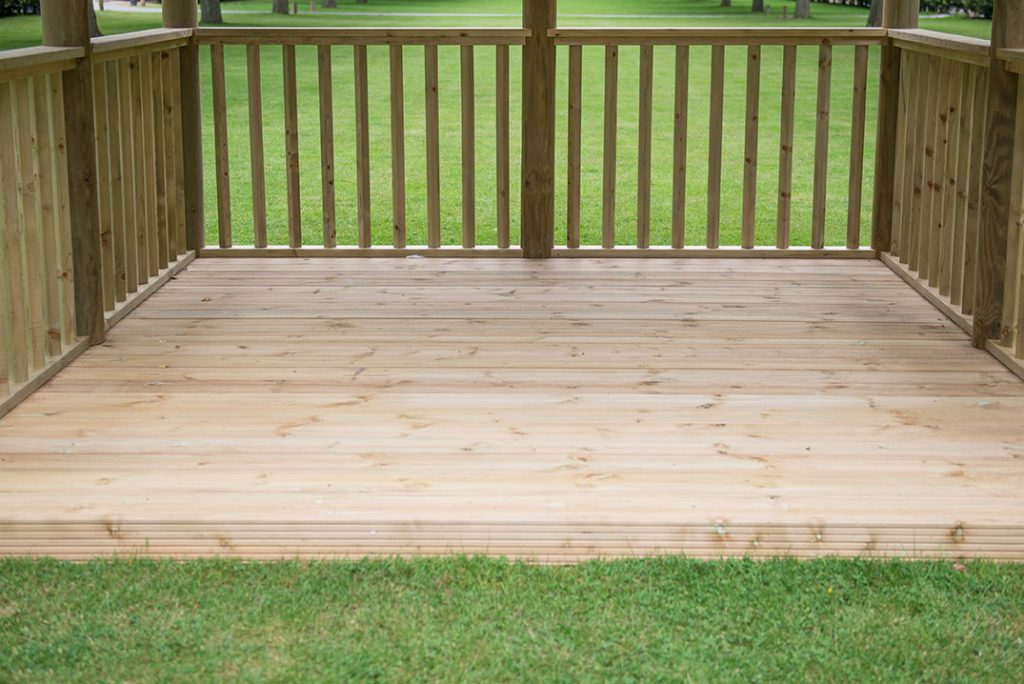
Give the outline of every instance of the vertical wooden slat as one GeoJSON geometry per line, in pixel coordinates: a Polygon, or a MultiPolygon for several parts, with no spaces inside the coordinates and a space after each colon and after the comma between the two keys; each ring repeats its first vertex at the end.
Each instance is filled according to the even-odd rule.
{"type": "Polygon", "coordinates": [[[951,113],[950,101],[953,78],[953,60],[943,60],[940,73],[940,87],[934,115],[937,119],[934,142],[934,154],[931,178],[931,221],[930,226],[931,234],[928,247],[928,282],[931,287],[937,287],[940,275],[943,239],[946,231],[944,208],[946,166],[949,153],[949,136],[951,113]]]}
{"type": "Polygon", "coordinates": [[[318,50],[318,81],[319,89],[322,199],[323,247],[330,248],[336,247],[336,202],[333,103],[332,55],[331,45],[319,45],[318,50]]]}
{"type": "MultiPolygon", "coordinates": [[[[110,154],[109,139],[110,135],[108,118],[106,69],[102,63],[95,66],[93,86],[94,85],[95,126],[97,161],[97,183],[98,207],[101,253],[102,295],[104,311],[113,311],[115,304],[114,271],[114,255],[112,239],[110,154]]],[[[155,159],[151,159],[151,163],[155,165],[155,159]]]]}
{"type": "MultiPolygon", "coordinates": [[[[74,254],[72,249],[71,216],[69,201],[68,159],[62,74],[52,74],[50,80],[52,94],[54,139],[53,137],[55,179],[57,196],[55,200],[59,218],[58,249],[58,286],[61,305],[61,337],[63,345],[71,345],[77,338],[75,323],[75,297],[73,280],[74,254]]],[[[4,240],[0,231],[0,243],[4,240]]],[[[4,211],[0,208],[0,218],[4,211]]],[[[3,288],[1,277],[0,289],[3,288]]]]}
{"type": "Polygon", "coordinates": [[[253,217],[254,246],[259,248],[266,247],[268,243],[267,230],[267,214],[265,180],[265,166],[262,91],[261,62],[260,45],[247,45],[247,73],[250,153],[253,217]]]}
{"type": "Polygon", "coordinates": [[[436,45],[425,45],[424,50],[425,82],[424,88],[425,98],[426,143],[427,217],[428,247],[437,249],[441,244],[440,209],[440,175],[439,130],[438,75],[438,57],[436,45]]]}
{"type": "Polygon", "coordinates": [[[604,117],[604,143],[602,209],[602,247],[612,249],[615,245],[615,203],[616,181],[617,104],[618,46],[607,46],[605,50],[604,117]]]}
{"type": "Polygon", "coordinates": [[[1019,79],[1015,116],[1013,158],[1009,199],[1006,254],[1001,335],[1001,344],[1008,347],[1013,346],[1018,357],[1022,357],[1022,352],[1020,329],[1020,317],[1024,311],[1024,250],[1024,79],[1019,79]]]}
{"type": "Polygon", "coordinates": [[[906,264],[911,271],[917,271],[919,260],[919,247],[924,230],[927,214],[925,210],[926,188],[925,171],[930,158],[928,152],[930,148],[928,124],[932,119],[929,117],[930,105],[937,74],[934,68],[937,60],[929,55],[921,54],[918,61],[916,94],[914,106],[915,115],[912,121],[915,130],[913,156],[913,182],[911,192],[910,219],[907,223],[908,237],[905,241],[907,253],[906,264]]]}
{"type": "Polygon", "coordinates": [[[132,243],[138,285],[144,284],[157,273],[150,270],[147,224],[148,220],[147,168],[146,127],[144,122],[142,70],[140,56],[134,55],[128,59],[128,91],[130,95],[132,170],[134,213],[134,222],[129,238],[132,243]]]}
{"type": "Polygon", "coordinates": [[[59,76],[55,75],[36,76],[34,91],[34,109],[37,137],[37,158],[38,200],[40,224],[39,256],[45,330],[45,353],[50,358],[59,356],[62,350],[61,337],[61,311],[58,287],[60,276],[58,257],[60,222],[57,192],[54,142],[54,129],[52,115],[52,95],[50,80],[59,76]]]}
{"type": "Polygon", "coordinates": [[[355,104],[357,199],[357,217],[358,243],[360,247],[370,247],[372,243],[370,193],[370,161],[367,60],[367,51],[365,45],[355,45],[353,49],[355,104]]]}
{"type": "Polygon", "coordinates": [[[923,114],[924,120],[924,159],[922,191],[922,216],[917,235],[917,271],[920,278],[927,280],[931,264],[931,251],[936,222],[935,214],[936,164],[938,153],[936,142],[941,138],[939,109],[941,108],[946,87],[943,77],[943,70],[948,61],[944,59],[931,59],[929,74],[929,94],[923,114]]]}
{"type": "Polygon", "coordinates": [[[180,84],[175,74],[170,51],[161,51],[159,55],[160,71],[163,97],[160,124],[165,133],[164,173],[166,194],[168,259],[173,263],[184,250],[184,243],[178,239],[184,232],[182,223],[179,219],[179,201],[177,165],[179,136],[180,129],[175,128],[175,119],[180,120],[180,113],[177,109],[176,97],[180,84]]]}
{"type": "Polygon", "coordinates": [[[285,125],[286,173],[287,183],[287,205],[289,245],[292,249],[302,247],[299,148],[298,130],[296,56],[294,45],[284,45],[283,50],[283,74],[285,125]]]}
{"type": "Polygon", "coordinates": [[[688,129],[689,61],[689,46],[675,46],[675,74],[673,130],[672,205],[672,232],[671,243],[673,248],[680,249],[685,247],[687,145],[688,129]]]}
{"type": "Polygon", "coordinates": [[[116,61],[110,61],[101,66],[105,69],[106,85],[106,106],[109,125],[110,172],[111,194],[111,231],[114,265],[113,279],[116,302],[124,302],[127,294],[126,279],[126,235],[125,212],[124,172],[121,144],[122,138],[121,101],[119,71],[116,61]]]}
{"type": "Polygon", "coordinates": [[[188,207],[187,188],[189,182],[186,178],[185,165],[185,150],[184,121],[186,117],[182,96],[181,77],[182,60],[180,51],[176,49],[169,52],[169,66],[165,73],[168,79],[167,86],[169,97],[168,115],[171,119],[167,126],[172,133],[171,153],[168,160],[172,167],[170,173],[171,177],[170,186],[173,190],[175,243],[179,256],[188,250],[188,207]]]}
{"type": "MultiPolygon", "coordinates": [[[[8,176],[10,171],[0,164],[0,267],[0,342],[0,400],[8,396],[11,390],[11,376],[13,357],[13,342],[12,335],[15,331],[10,321],[14,308],[10,298],[8,280],[11,270],[8,260],[14,256],[9,254],[7,245],[9,222],[7,214],[7,194],[12,184],[8,176]]],[[[12,146],[10,142],[10,115],[0,111],[0,152],[6,159],[10,156],[9,152],[12,146]]],[[[9,83],[0,83],[0,109],[9,107],[6,96],[9,87],[9,83]]]]}
{"type": "Polygon", "coordinates": [[[171,260],[169,238],[170,223],[167,202],[167,178],[166,173],[167,139],[169,133],[162,124],[164,94],[161,59],[159,52],[155,52],[150,55],[152,72],[152,117],[156,152],[153,160],[156,181],[157,237],[159,264],[160,269],[165,268],[171,260]]]}
{"type": "Polygon", "coordinates": [[[31,369],[37,370],[45,367],[45,339],[46,335],[43,308],[43,289],[40,258],[40,208],[38,202],[38,156],[36,123],[34,113],[34,84],[32,79],[22,79],[15,82],[16,128],[18,145],[15,160],[19,169],[18,188],[18,213],[22,231],[22,242],[29,342],[31,369]]]}
{"type": "Polygon", "coordinates": [[[136,187],[135,160],[132,108],[131,73],[128,59],[124,58],[115,62],[116,74],[119,85],[118,105],[120,110],[118,133],[121,143],[121,172],[123,192],[123,243],[122,247],[125,264],[124,274],[126,292],[130,294],[137,291],[139,280],[137,246],[136,198],[138,194],[136,187]]]}
{"type": "Polygon", "coordinates": [[[868,46],[855,46],[853,97],[849,184],[848,193],[848,213],[846,247],[850,249],[859,249],[861,241],[861,221],[865,132],[867,78],[869,50],[868,46]]]}
{"type": "Polygon", "coordinates": [[[946,127],[946,152],[944,169],[940,180],[943,184],[941,217],[942,221],[941,241],[939,248],[937,276],[937,284],[940,294],[948,296],[951,290],[952,265],[957,219],[956,212],[957,174],[960,146],[960,119],[963,113],[961,108],[964,74],[964,65],[958,62],[953,64],[949,84],[948,109],[946,127]]]}
{"type": "Polygon", "coordinates": [[[224,45],[214,44],[211,48],[211,58],[215,151],[217,188],[218,226],[219,244],[223,249],[233,245],[231,210],[229,153],[227,119],[226,89],[224,63],[224,45]]]}
{"type": "Polygon", "coordinates": [[[742,214],[741,225],[741,247],[749,249],[755,246],[758,149],[761,58],[761,47],[757,45],[748,46],[747,63],[745,131],[742,214]]]}
{"type": "Polygon", "coordinates": [[[914,53],[907,51],[901,51],[900,83],[898,88],[897,131],[895,140],[893,194],[893,207],[891,213],[891,228],[888,245],[884,246],[895,256],[902,260],[905,252],[903,242],[907,234],[905,224],[908,218],[908,204],[910,181],[907,162],[910,155],[908,148],[908,137],[914,133],[910,121],[913,83],[914,53]]]}
{"type": "Polygon", "coordinates": [[[955,306],[961,305],[963,300],[963,284],[966,250],[967,221],[970,187],[971,145],[975,124],[974,95],[978,73],[977,68],[971,65],[964,65],[960,92],[957,143],[957,162],[955,172],[955,208],[952,222],[950,287],[949,292],[950,302],[955,306]]]}
{"type": "Polygon", "coordinates": [[[793,155],[797,46],[784,46],[783,51],[782,100],[781,109],[780,144],[779,177],[777,219],[776,248],[783,249],[790,247],[791,223],[793,155]]]}
{"type": "Polygon", "coordinates": [[[974,114],[971,132],[971,144],[968,188],[967,193],[967,212],[965,228],[965,244],[962,309],[964,314],[971,315],[974,309],[977,266],[977,255],[981,214],[982,178],[985,138],[983,127],[986,115],[987,77],[987,70],[978,67],[972,105],[974,114]]]}
{"type": "Polygon", "coordinates": [[[509,45],[498,45],[496,49],[496,178],[497,188],[497,247],[508,248],[510,243],[510,164],[509,141],[510,130],[509,117],[509,95],[510,91],[509,68],[509,45]]]}
{"type": "Polygon", "coordinates": [[[824,44],[819,47],[815,147],[812,211],[812,247],[816,249],[823,248],[825,243],[826,205],[828,172],[830,103],[832,59],[832,47],[828,44],[824,44]]]}
{"type": "Polygon", "coordinates": [[[653,46],[643,44],[640,48],[639,75],[638,149],[637,170],[638,174],[637,193],[637,227],[636,244],[638,248],[645,249],[650,246],[651,165],[651,135],[653,94],[652,90],[653,68],[653,46]]]}
{"type": "Polygon", "coordinates": [[[30,352],[25,285],[25,272],[23,252],[23,229],[18,210],[18,166],[16,162],[18,146],[15,138],[18,125],[14,92],[14,82],[0,83],[0,157],[8,161],[0,166],[3,175],[0,191],[3,195],[4,227],[4,267],[0,276],[6,278],[6,300],[1,320],[5,323],[7,334],[9,381],[12,385],[27,381],[30,352]]]}
{"type": "Polygon", "coordinates": [[[391,141],[392,165],[392,245],[397,248],[404,248],[407,242],[406,203],[405,144],[404,138],[405,124],[403,45],[393,45],[389,47],[390,70],[391,141]]]}
{"type": "Polygon", "coordinates": [[[476,242],[475,211],[475,105],[474,82],[473,45],[462,45],[460,49],[461,111],[462,193],[462,245],[465,249],[474,247],[476,242]]]}
{"type": "Polygon", "coordinates": [[[717,249],[720,245],[720,218],[723,126],[724,106],[724,66],[725,48],[719,44],[711,47],[711,86],[709,116],[709,160],[708,169],[706,245],[709,249],[717,249]]]}
{"type": "Polygon", "coordinates": [[[568,171],[567,186],[567,247],[578,248],[580,244],[581,152],[581,134],[582,114],[581,110],[582,88],[582,45],[571,45],[569,49],[568,84],[568,152],[567,167],[568,171]]]}
{"type": "Polygon", "coordinates": [[[147,257],[151,276],[156,275],[160,268],[160,243],[158,219],[158,211],[157,180],[155,158],[157,127],[154,122],[152,61],[149,55],[144,55],[140,64],[140,72],[143,126],[145,132],[144,169],[146,204],[147,257]]]}

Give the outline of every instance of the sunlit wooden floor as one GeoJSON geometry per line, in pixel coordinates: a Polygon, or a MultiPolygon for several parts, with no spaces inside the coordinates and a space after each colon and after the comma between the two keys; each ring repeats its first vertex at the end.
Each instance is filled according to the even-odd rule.
{"type": "Polygon", "coordinates": [[[681,552],[690,556],[839,554],[1024,558],[1024,385],[880,263],[874,261],[398,259],[292,260],[201,259],[113,330],[107,344],[89,351],[0,422],[0,553],[86,558],[97,554],[295,556],[321,557],[468,552],[558,561],[587,557],[681,552]]]}

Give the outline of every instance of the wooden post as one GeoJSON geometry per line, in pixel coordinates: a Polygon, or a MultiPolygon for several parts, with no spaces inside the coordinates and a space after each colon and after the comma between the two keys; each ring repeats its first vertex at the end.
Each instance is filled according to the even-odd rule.
{"type": "MultiPolygon", "coordinates": [[[[186,248],[197,253],[205,246],[205,232],[203,186],[203,173],[199,60],[199,47],[193,43],[180,49],[180,73],[182,133],[182,146],[185,186],[184,190],[185,200],[186,248]]],[[[163,24],[165,28],[185,28],[192,29],[198,27],[197,3],[192,0],[162,0],[163,24]]]]}
{"type": "Polygon", "coordinates": [[[65,120],[69,192],[68,209],[71,220],[71,233],[77,336],[89,338],[90,344],[101,344],[105,338],[105,328],[101,265],[101,250],[96,179],[96,159],[91,48],[88,25],[88,0],[41,0],[42,42],[47,47],[84,47],[85,55],[75,68],[64,73],[62,79],[65,120]]]}
{"type": "MultiPolygon", "coordinates": [[[[876,252],[889,251],[892,239],[892,220],[896,157],[896,146],[901,68],[901,51],[888,40],[882,47],[881,55],[879,97],[874,189],[872,212],[872,247],[876,252]]],[[[920,0],[885,0],[883,10],[883,27],[887,29],[915,29],[918,25],[920,0]]]]}
{"type": "Polygon", "coordinates": [[[982,164],[981,213],[976,260],[977,267],[974,312],[974,345],[984,349],[987,340],[1001,338],[1009,223],[1011,219],[1011,195],[1020,189],[1012,187],[1012,169],[1014,164],[1015,116],[1018,92],[1018,76],[1006,70],[996,51],[1003,48],[1024,49],[1024,8],[1018,0],[995,0],[991,44],[985,140],[982,164]]]}
{"type": "Polygon", "coordinates": [[[549,258],[552,252],[554,240],[554,181],[555,123],[555,47],[547,32],[556,26],[556,0],[523,0],[523,26],[533,32],[523,49],[522,82],[522,175],[521,206],[521,245],[525,258],[549,258]]]}

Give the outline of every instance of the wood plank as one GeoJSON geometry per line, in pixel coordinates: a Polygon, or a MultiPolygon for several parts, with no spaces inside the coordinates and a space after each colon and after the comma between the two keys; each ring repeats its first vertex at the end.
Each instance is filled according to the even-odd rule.
{"type": "Polygon", "coordinates": [[[14,83],[0,83],[0,150],[4,159],[10,159],[12,163],[2,165],[3,183],[0,187],[3,197],[4,225],[4,270],[6,301],[4,316],[9,386],[25,382],[29,378],[30,348],[25,270],[23,264],[23,228],[18,209],[18,165],[13,160],[17,159],[18,147],[15,133],[18,129],[18,118],[14,83]]]}
{"type": "Polygon", "coordinates": [[[510,131],[509,120],[509,93],[510,89],[509,70],[509,50],[507,45],[498,45],[496,49],[496,168],[496,209],[497,213],[496,240],[498,248],[507,249],[510,243],[510,167],[509,140],[510,131]]]}
{"type": "Polygon", "coordinates": [[[689,46],[677,46],[675,50],[675,69],[673,141],[672,194],[672,229],[671,247],[678,249],[685,248],[686,232],[686,181],[689,93],[689,46]]]}
{"type": "Polygon", "coordinates": [[[104,310],[112,310],[115,304],[114,261],[112,215],[112,190],[110,160],[110,132],[108,118],[106,68],[101,65],[95,68],[93,81],[94,91],[96,151],[98,210],[101,249],[102,297],[104,310]]]}
{"type": "Polygon", "coordinates": [[[125,277],[126,294],[131,295],[137,291],[139,282],[138,237],[137,229],[138,221],[136,212],[137,200],[140,194],[136,186],[136,179],[134,139],[133,97],[131,79],[132,71],[129,60],[125,58],[116,62],[119,85],[119,95],[118,104],[120,109],[121,165],[123,185],[123,205],[125,277]]]}
{"type": "Polygon", "coordinates": [[[1005,265],[1001,345],[1014,349],[1017,358],[1024,358],[1024,158],[1024,79],[1020,79],[1016,108],[1014,160],[1012,171],[1009,217],[1009,224],[1007,228],[1007,251],[1005,265]]]}
{"type": "Polygon", "coordinates": [[[910,220],[911,237],[907,262],[911,271],[919,272],[921,264],[921,243],[927,244],[929,221],[930,192],[928,188],[928,171],[934,152],[932,145],[935,117],[930,115],[934,108],[934,101],[938,83],[938,61],[930,56],[922,56],[920,67],[920,82],[924,85],[918,90],[917,103],[917,124],[919,128],[915,137],[914,168],[914,181],[910,220]]]}
{"type": "Polygon", "coordinates": [[[638,132],[637,191],[637,223],[636,246],[641,249],[650,248],[651,198],[651,138],[653,91],[653,46],[646,45],[640,47],[638,132]]]}
{"type": "Polygon", "coordinates": [[[617,118],[618,100],[617,94],[618,84],[618,47],[608,45],[605,50],[604,117],[602,196],[602,247],[608,249],[615,247],[616,199],[617,132],[618,128],[617,118]]]}
{"type": "Polygon", "coordinates": [[[832,45],[823,45],[819,48],[816,120],[814,173],[812,207],[812,230],[811,247],[821,248],[825,245],[827,184],[828,176],[830,107],[831,93],[832,45]]]}
{"type": "Polygon", "coordinates": [[[707,203],[706,248],[713,249],[720,247],[720,217],[721,195],[722,151],[724,104],[724,71],[725,51],[724,47],[716,45],[711,48],[711,88],[709,114],[709,150],[707,203]]]}
{"type": "Polygon", "coordinates": [[[848,196],[848,216],[846,246],[851,249],[858,249],[861,243],[861,220],[866,112],[867,78],[869,50],[866,46],[855,46],[853,98],[850,163],[850,174],[848,196]]]}
{"type": "MultiPolygon", "coordinates": [[[[74,268],[74,255],[72,251],[70,192],[68,177],[69,164],[62,75],[50,75],[50,81],[54,138],[53,143],[55,163],[55,209],[58,214],[59,226],[57,241],[58,288],[61,310],[61,341],[63,347],[70,347],[78,338],[76,327],[75,296],[73,276],[74,268]]],[[[4,287],[2,278],[0,278],[0,290],[4,287]]],[[[0,244],[4,240],[0,235],[0,244]]],[[[5,367],[0,363],[0,370],[5,367]]],[[[0,216],[4,215],[0,208],[0,216]]]]}
{"type": "Polygon", "coordinates": [[[58,247],[61,228],[58,191],[53,113],[52,91],[49,75],[36,77],[34,85],[34,108],[36,136],[36,155],[39,231],[39,271],[41,282],[42,306],[45,329],[45,353],[48,360],[59,356],[62,350],[61,321],[62,314],[58,284],[61,279],[58,264],[58,247]]]}
{"type": "Polygon", "coordinates": [[[152,59],[147,55],[141,58],[140,69],[141,106],[144,135],[144,152],[143,157],[145,165],[143,176],[145,180],[144,193],[146,197],[146,220],[145,218],[148,269],[151,277],[160,271],[160,240],[158,218],[157,167],[155,162],[157,129],[154,116],[152,59]]]}
{"type": "MultiPolygon", "coordinates": [[[[939,76],[939,88],[933,114],[936,119],[932,166],[929,183],[931,210],[929,228],[929,239],[927,245],[927,278],[930,287],[938,287],[941,266],[943,237],[946,231],[946,224],[944,212],[944,201],[946,184],[945,179],[946,166],[949,153],[949,140],[952,85],[954,78],[952,61],[943,60],[939,76]]],[[[922,259],[926,258],[923,252],[922,259]]]]}
{"type": "Polygon", "coordinates": [[[365,46],[358,45],[353,47],[354,89],[356,144],[357,208],[357,238],[360,247],[370,247],[372,243],[370,193],[369,97],[368,92],[367,56],[365,46]]]}
{"type": "Polygon", "coordinates": [[[282,49],[283,80],[284,92],[284,131],[286,155],[287,202],[289,246],[293,248],[301,247],[303,243],[300,186],[300,174],[296,61],[295,46],[286,44],[282,49]]]}
{"type": "Polygon", "coordinates": [[[964,64],[954,64],[950,75],[946,129],[946,148],[945,165],[940,179],[943,185],[941,214],[942,218],[942,229],[938,253],[938,265],[935,282],[941,295],[948,297],[951,291],[951,282],[953,266],[954,244],[958,221],[956,209],[958,188],[957,183],[958,177],[957,170],[959,162],[961,121],[963,115],[962,102],[965,77],[964,64]]]}
{"type": "Polygon", "coordinates": [[[439,111],[438,88],[438,54],[436,45],[427,45],[424,50],[425,84],[426,154],[427,202],[427,232],[428,246],[432,248],[441,247],[440,194],[439,111]]]}
{"type": "Polygon", "coordinates": [[[582,126],[582,113],[581,109],[582,93],[582,46],[575,45],[569,47],[568,84],[568,142],[567,165],[567,244],[568,248],[578,248],[580,244],[581,154],[582,126]]]}
{"type": "Polygon", "coordinates": [[[389,50],[390,80],[391,134],[392,183],[392,245],[397,248],[405,248],[407,241],[406,210],[405,135],[405,120],[403,46],[390,46],[389,50]]]}
{"type": "Polygon", "coordinates": [[[151,113],[155,144],[155,152],[152,162],[155,168],[156,228],[156,241],[158,252],[158,267],[163,270],[171,260],[169,235],[171,228],[168,207],[167,144],[170,133],[163,125],[164,93],[161,59],[160,53],[150,53],[149,58],[151,66],[151,86],[152,108],[151,113]]]}
{"type": "Polygon", "coordinates": [[[461,144],[462,216],[462,247],[468,249],[476,246],[476,226],[475,209],[476,201],[475,180],[476,172],[475,155],[475,112],[474,59],[472,46],[460,46],[461,135],[461,144]]]}
{"type": "Polygon", "coordinates": [[[716,27],[656,28],[616,28],[557,28],[548,32],[557,45],[701,45],[722,46],[733,45],[748,46],[752,44],[793,46],[802,45],[880,45],[886,37],[885,30],[877,28],[816,28],[792,27],[778,28],[716,27]]]}
{"type": "MultiPolygon", "coordinates": [[[[905,242],[909,236],[909,208],[912,189],[912,174],[913,138],[916,126],[912,122],[914,115],[914,87],[917,64],[915,56],[908,52],[902,52],[901,57],[900,79],[897,91],[898,102],[896,126],[897,130],[894,149],[892,206],[888,250],[893,256],[904,260],[906,252],[905,242]]],[[[876,205],[883,200],[875,198],[876,205]]],[[[884,213],[884,208],[880,206],[879,211],[884,213]]],[[[876,186],[884,181],[877,180],[876,186]]]]}
{"type": "Polygon", "coordinates": [[[106,62],[99,67],[105,70],[107,100],[105,104],[109,128],[109,155],[111,194],[111,239],[113,254],[113,281],[115,302],[123,302],[127,295],[126,270],[126,251],[127,231],[125,211],[124,160],[122,153],[122,139],[121,100],[119,70],[117,62],[106,62]]]}
{"type": "Polygon", "coordinates": [[[246,47],[247,57],[247,74],[250,158],[252,195],[254,247],[266,247],[268,239],[267,232],[267,212],[265,182],[265,166],[262,93],[261,54],[260,45],[250,45],[246,47]]]}
{"type": "Polygon", "coordinates": [[[977,272],[977,263],[982,195],[982,169],[984,158],[985,132],[980,124],[986,117],[987,75],[984,70],[979,70],[974,92],[974,115],[971,146],[971,162],[967,204],[964,269],[964,290],[962,308],[963,314],[972,315],[974,307],[977,272]]]}
{"type": "Polygon", "coordinates": [[[950,284],[949,297],[952,305],[960,307],[963,301],[964,275],[967,248],[966,243],[969,198],[971,189],[971,151],[974,135],[975,110],[974,105],[978,76],[978,69],[968,65],[964,70],[959,104],[957,165],[955,171],[955,209],[952,234],[950,284]]]}
{"type": "Polygon", "coordinates": [[[795,103],[796,69],[797,50],[795,46],[786,46],[783,50],[782,96],[781,113],[779,174],[778,191],[776,248],[785,249],[790,246],[791,226],[793,155],[795,103]]]}
{"type": "Polygon", "coordinates": [[[318,46],[318,81],[320,114],[321,182],[323,220],[323,246],[327,248],[335,247],[337,243],[335,170],[333,85],[332,70],[332,55],[330,46],[318,46]]]}
{"type": "Polygon", "coordinates": [[[161,52],[162,76],[164,95],[163,125],[167,133],[167,145],[165,161],[168,213],[168,246],[170,260],[176,260],[186,249],[187,240],[186,229],[186,208],[185,187],[186,183],[184,168],[180,60],[177,50],[161,52]]]}
{"type": "Polygon", "coordinates": [[[756,240],[757,158],[760,109],[759,105],[760,95],[761,49],[759,45],[748,46],[747,56],[745,129],[742,214],[741,219],[741,246],[748,249],[754,247],[756,240]]]}
{"type": "Polygon", "coordinates": [[[220,44],[319,45],[347,45],[360,46],[421,45],[435,48],[440,45],[523,45],[530,34],[530,30],[518,28],[373,28],[307,27],[201,27],[194,30],[195,41],[199,44],[220,44]]]}

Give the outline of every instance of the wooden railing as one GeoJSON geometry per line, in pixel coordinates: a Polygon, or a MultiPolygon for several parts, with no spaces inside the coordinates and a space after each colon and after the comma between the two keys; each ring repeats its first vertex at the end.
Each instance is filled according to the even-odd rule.
{"type": "Polygon", "coordinates": [[[0,416],[87,345],[76,335],[69,193],[63,87],[64,72],[73,68],[83,53],[82,49],[36,48],[0,53],[0,241],[0,416]]]}

